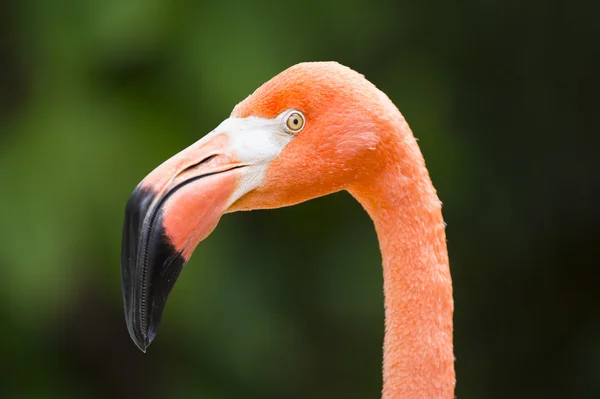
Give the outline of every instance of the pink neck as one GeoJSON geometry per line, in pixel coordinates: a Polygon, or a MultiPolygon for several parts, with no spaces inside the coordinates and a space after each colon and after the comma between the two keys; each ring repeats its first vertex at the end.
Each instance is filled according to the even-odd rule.
{"type": "Polygon", "coordinates": [[[441,204],[433,187],[417,144],[407,124],[402,119],[401,126],[385,147],[387,164],[367,183],[349,190],[368,212],[374,222],[380,245],[383,261],[385,308],[385,327],[383,373],[383,398],[454,398],[455,377],[452,334],[453,298],[441,204]]]}

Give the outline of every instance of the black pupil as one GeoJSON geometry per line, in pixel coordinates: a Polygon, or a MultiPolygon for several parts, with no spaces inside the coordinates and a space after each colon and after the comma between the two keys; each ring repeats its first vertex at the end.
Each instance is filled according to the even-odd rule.
{"type": "Polygon", "coordinates": [[[299,123],[298,119],[294,119],[293,122],[294,125],[298,125],[299,123]]]}

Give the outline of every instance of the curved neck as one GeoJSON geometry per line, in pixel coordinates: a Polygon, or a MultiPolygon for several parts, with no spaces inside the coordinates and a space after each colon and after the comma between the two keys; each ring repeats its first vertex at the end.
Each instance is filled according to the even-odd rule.
{"type": "Polygon", "coordinates": [[[416,141],[404,119],[385,146],[385,155],[378,158],[388,160],[365,184],[355,186],[349,191],[362,204],[374,222],[382,253],[385,303],[385,327],[383,373],[383,398],[454,398],[455,378],[452,333],[453,298],[441,204],[434,189],[416,141]]]}

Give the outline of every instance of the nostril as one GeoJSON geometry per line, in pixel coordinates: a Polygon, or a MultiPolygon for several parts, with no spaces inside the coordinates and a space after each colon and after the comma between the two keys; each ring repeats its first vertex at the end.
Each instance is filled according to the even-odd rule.
{"type": "Polygon", "coordinates": [[[207,157],[200,161],[189,166],[180,172],[179,175],[183,174],[186,172],[199,166],[205,164],[209,162],[214,158],[216,157],[216,154],[214,154],[207,157]]]}

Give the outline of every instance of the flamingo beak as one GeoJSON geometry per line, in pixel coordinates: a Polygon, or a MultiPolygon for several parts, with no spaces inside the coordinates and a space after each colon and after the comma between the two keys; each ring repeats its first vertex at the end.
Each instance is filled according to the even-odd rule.
{"type": "Polygon", "coordinates": [[[121,259],[122,289],[126,322],[130,336],[140,350],[145,351],[156,336],[167,299],[180,273],[197,245],[213,231],[222,215],[232,209],[232,205],[245,194],[259,187],[269,165],[292,139],[292,135],[284,132],[281,127],[285,113],[275,118],[269,119],[255,117],[226,119],[213,131],[197,142],[165,162],[148,175],[136,188],[127,202],[123,227],[121,259]]]}
{"type": "Polygon", "coordinates": [[[121,258],[122,286],[126,322],[130,336],[140,350],[145,351],[156,336],[167,298],[184,266],[189,259],[196,245],[211,233],[222,215],[241,193],[238,188],[243,169],[248,165],[238,160],[235,153],[230,148],[228,134],[211,134],[159,166],[138,185],[127,202],[123,229],[121,258]]]}

